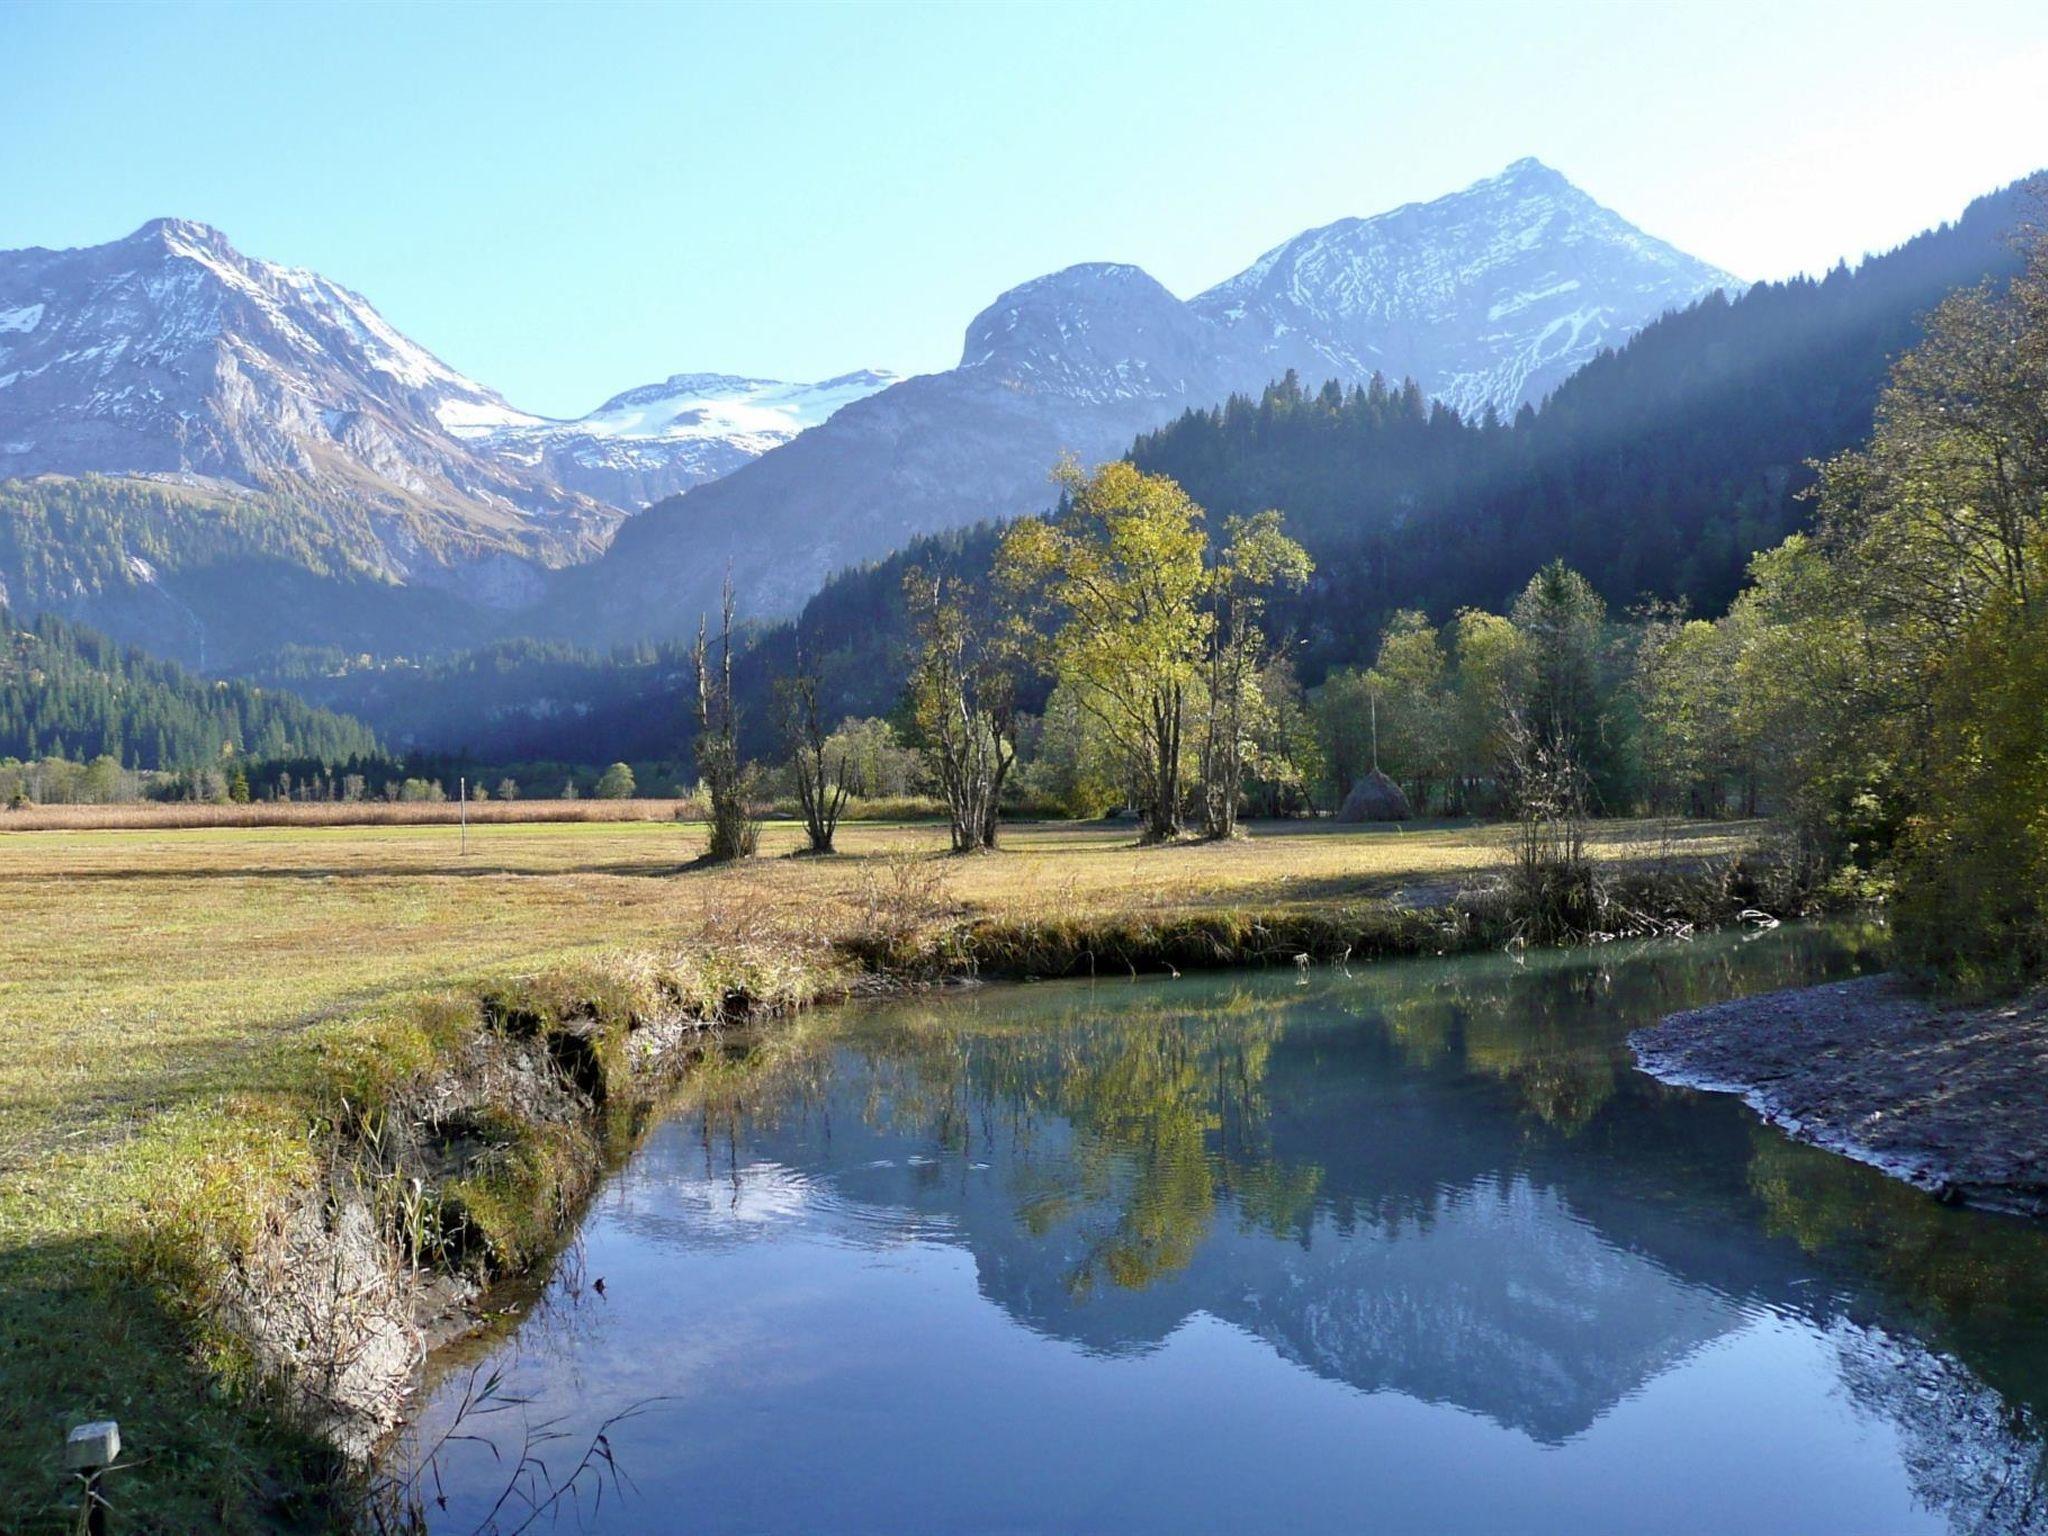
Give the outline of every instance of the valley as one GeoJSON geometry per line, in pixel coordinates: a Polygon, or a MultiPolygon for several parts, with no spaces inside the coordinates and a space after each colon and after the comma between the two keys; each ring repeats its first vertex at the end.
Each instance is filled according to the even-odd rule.
{"type": "Polygon", "coordinates": [[[1756,18],[1645,6],[1429,10],[695,5],[92,8],[25,2],[1,20],[13,83],[0,107],[0,1211],[0,1534],[507,1536],[526,1530],[1026,1533],[1556,1529],[2048,1534],[2041,1102],[2048,1080],[2048,146],[2022,106],[2048,38],[2011,0],[1846,17],[1793,3],[1756,18]]]}

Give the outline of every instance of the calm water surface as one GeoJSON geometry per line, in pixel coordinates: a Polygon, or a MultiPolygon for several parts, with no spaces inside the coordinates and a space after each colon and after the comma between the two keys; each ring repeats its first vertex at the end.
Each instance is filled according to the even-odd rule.
{"type": "MultiPolygon", "coordinates": [[[[526,1403],[470,1418],[437,1458],[436,1531],[483,1526],[533,1426],[548,1425],[543,1459],[561,1477],[610,1415],[643,1404],[608,1436],[631,1485],[583,1497],[565,1527],[613,1532],[1952,1532],[2042,1530],[2040,1409],[2048,1400],[2048,1243],[2031,1227],[1944,1208],[1850,1163],[1787,1142],[1730,1100],[1663,1088],[1628,1068],[1624,1035],[1675,1007],[1852,972],[1863,963],[1850,932],[1786,929],[1764,935],[1529,959],[1457,959],[1326,971],[1000,989],[813,1020],[787,1055],[665,1121],[594,1205],[579,1245],[532,1316],[482,1364],[526,1403]]],[[[437,1437],[473,1378],[458,1370],[440,1384],[421,1427],[437,1437]]]]}

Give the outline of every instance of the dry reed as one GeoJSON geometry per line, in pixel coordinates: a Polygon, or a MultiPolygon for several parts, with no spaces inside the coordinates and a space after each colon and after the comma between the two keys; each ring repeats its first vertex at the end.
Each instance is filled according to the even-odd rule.
{"type": "MultiPolygon", "coordinates": [[[[229,804],[142,802],[99,804],[36,805],[0,811],[0,832],[67,830],[164,830],[210,828],[457,825],[464,811],[458,802],[281,801],[229,804]]],[[[468,804],[467,817],[471,825],[702,820],[702,811],[692,800],[620,799],[479,801],[468,804]]]]}

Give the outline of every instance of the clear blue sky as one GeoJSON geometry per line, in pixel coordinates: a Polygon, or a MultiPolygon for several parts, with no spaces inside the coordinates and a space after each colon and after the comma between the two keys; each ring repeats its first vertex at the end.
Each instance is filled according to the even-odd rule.
{"type": "Polygon", "coordinates": [[[162,213],[208,220],[251,254],[317,269],[365,293],[401,329],[527,409],[575,415],[616,391],[685,369],[813,378],[870,364],[912,371],[951,365],[967,320],[1005,286],[1078,260],[1134,260],[1185,296],[1303,228],[1436,195],[1534,153],[1650,231],[1746,277],[1779,276],[1893,244],[1994,186],[2048,164],[2048,3],[1429,4],[1086,6],[406,6],[0,3],[0,246],[98,244],[162,213]]]}

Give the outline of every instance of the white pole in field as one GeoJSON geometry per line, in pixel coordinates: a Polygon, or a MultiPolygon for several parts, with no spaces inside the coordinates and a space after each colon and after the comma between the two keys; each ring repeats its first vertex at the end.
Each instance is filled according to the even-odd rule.
{"type": "Polygon", "coordinates": [[[460,855],[466,857],[467,808],[466,789],[466,776],[459,776],[458,789],[460,809],[460,855]]]}

